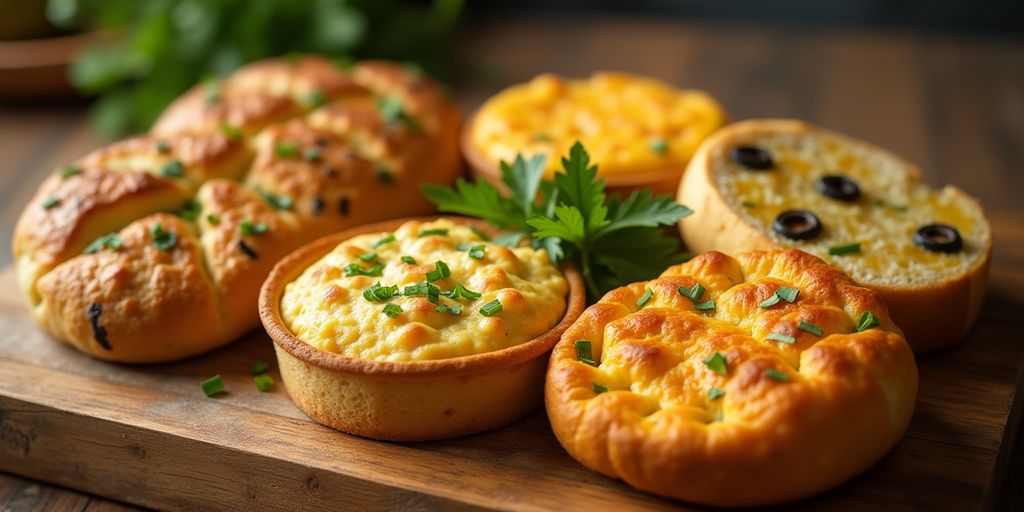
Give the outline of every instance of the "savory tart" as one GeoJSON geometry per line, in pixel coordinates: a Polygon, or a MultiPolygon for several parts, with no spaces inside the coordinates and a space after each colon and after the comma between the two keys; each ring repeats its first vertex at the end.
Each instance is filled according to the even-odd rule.
{"type": "Polygon", "coordinates": [[[434,208],[420,195],[419,184],[452,182],[461,170],[457,147],[459,115],[432,80],[395,62],[369,61],[342,68],[319,56],[256,62],[225,78],[197,86],[170,106],[148,134],[114,143],[60,169],[44,181],[17,223],[13,244],[19,283],[37,321],[55,337],[98,358],[127,362],[159,362],[188,357],[229,342],[258,323],[256,304],[260,285],[276,261],[305,242],[331,232],[377,220],[431,212],[434,208]]]}
{"type": "Polygon", "coordinates": [[[261,319],[275,342],[282,378],[294,402],[314,420],[342,431],[377,439],[416,440],[454,437],[496,428],[515,420],[540,404],[547,355],[561,333],[583,310],[584,293],[580,276],[571,268],[561,270],[551,263],[545,250],[528,246],[510,247],[491,243],[483,222],[444,218],[433,220],[414,219],[365,226],[318,240],[280,261],[264,285],[260,302],[261,319]]]}
{"type": "Polygon", "coordinates": [[[795,120],[751,120],[730,125],[706,140],[690,164],[678,192],[678,199],[694,209],[695,214],[679,222],[683,239],[692,251],[720,250],[731,254],[748,250],[794,247],[814,254],[843,269],[859,283],[879,292],[916,353],[950,345],[963,337],[978,316],[985,291],[993,234],[978,202],[952,185],[936,190],[921,182],[919,168],[880,148],[795,120]]]}
{"type": "Polygon", "coordinates": [[[918,383],[914,356],[877,293],[856,285],[847,275],[816,257],[797,250],[744,253],[734,258],[714,251],[667,270],[658,278],[613,290],[589,308],[563,334],[552,355],[545,390],[546,407],[555,433],[562,446],[586,467],[658,495],[711,506],[759,506],[796,500],[834,487],[870,467],[900,439],[912,416],[918,383]]]}
{"type": "Polygon", "coordinates": [[[497,184],[500,180],[499,161],[512,162],[518,154],[547,156],[547,172],[552,175],[559,167],[558,155],[567,154],[573,142],[580,141],[587,147],[593,160],[600,164],[600,174],[611,188],[626,189],[648,186],[660,192],[674,192],[682,171],[702,140],[724,123],[725,115],[720,105],[706,93],[693,90],[679,90],[653,79],[617,72],[597,72],[588,79],[571,80],[552,74],[539,75],[529,82],[507,88],[488,100],[465,126],[461,142],[463,152],[476,174],[497,184]]]}

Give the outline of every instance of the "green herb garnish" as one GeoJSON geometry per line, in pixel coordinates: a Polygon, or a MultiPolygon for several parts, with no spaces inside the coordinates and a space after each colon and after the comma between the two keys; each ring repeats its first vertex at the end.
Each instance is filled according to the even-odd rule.
{"type": "Polygon", "coordinates": [[[216,215],[211,213],[206,216],[206,219],[209,224],[214,225],[214,226],[219,225],[219,219],[216,215]]]}
{"type": "Polygon", "coordinates": [[[450,230],[446,228],[437,228],[433,229],[422,230],[417,234],[420,238],[428,236],[448,236],[450,230]]]}
{"type": "Polygon", "coordinates": [[[371,246],[373,248],[377,248],[384,244],[392,242],[396,240],[394,234],[389,234],[372,243],[371,246]]]}
{"type": "Polygon", "coordinates": [[[696,283],[692,288],[688,288],[683,286],[678,287],[677,290],[679,294],[690,299],[690,300],[695,302],[699,300],[700,296],[704,293],[705,289],[700,283],[696,283]]]}
{"type": "Polygon", "coordinates": [[[270,365],[264,361],[256,361],[251,365],[250,370],[251,375],[257,375],[265,373],[269,369],[270,365]]]}
{"type": "Polygon", "coordinates": [[[861,253],[861,245],[858,241],[858,243],[854,243],[828,247],[828,255],[843,255],[853,253],[861,253]]]}
{"type": "Polygon", "coordinates": [[[715,302],[712,298],[702,302],[695,302],[694,306],[696,310],[706,311],[707,310],[712,310],[716,308],[715,302]]]}
{"type": "Polygon", "coordinates": [[[373,251],[357,256],[361,261],[369,263],[377,260],[377,253],[374,251],[373,251]]]}
{"type": "Polygon", "coordinates": [[[204,394],[208,397],[212,397],[225,391],[224,384],[221,375],[216,375],[201,382],[201,388],[204,394]]]}
{"type": "Polygon", "coordinates": [[[410,256],[404,255],[406,256],[401,256],[401,261],[407,264],[413,265],[417,263],[416,262],[414,258],[410,256]]]}
{"type": "Polygon", "coordinates": [[[388,303],[383,307],[382,312],[386,315],[391,318],[395,318],[399,314],[403,312],[403,309],[398,305],[394,303],[388,303]]]}
{"type": "Polygon", "coordinates": [[[377,108],[385,122],[390,125],[395,125],[402,123],[411,131],[417,130],[419,125],[417,120],[409,115],[405,110],[401,99],[396,97],[383,97],[377,99],[377,108]]]}
{"type": "Polygon", "coordinates": [[[166,141],[162,140],[157,140],[154,145],[155,149],[158,153],[165,154],[171,152],[171,147],[166,141]]]}
{"type": "Polygon", "coordinates": [[[727,359],[724,355],[719,352],[715,352],[715,353],[703,359],[703,363],[712,371],[721,375],[727,375],[728,372],[727,359]]]}
{"type": "Polygon", "coordinates": [[[315,162],[321,160],[322,156],[320,150],[314,147],[310,147],[303,151],[303,158],[308,161],[315,162]]]}
{"type": "Polygon", "coordinates": [[[289,142],[279,142],[274,145],[274,153],[278,156],[284,158],[289,158],[293,157],[297,155],[298,151],[296,144],[289,142]]]}
{"type": "Polygon", "coordinates": [[[269,229],[267,223],[254,223],[248,220],[243,220],[240,224],[240,231],[242,235],[265,234],[269,229]]]}
{"type": "Polygon", "coordinates": [[[803,321],[799,321],[798,329],[811,333],[817,336],[822,336],[823,332],[822,328],[814,324],[808,323],[803,321]]]}
{"type": "Polygon", "coordinates": [[[439,260],[435,262],[435,269],[432,270],[426,273],[426,278],[428,282],[431,282],[450,277],[451,276],[450,267],[444,262],[439,260]]]}
{"type": "Polygon", "coordinates": [[[720,388],[716,387],[710,387],[708,391],[708,401],[713,401],[725,395],[725,391],[720,388]]]}
{"type": "Polygon", "coordinates": [[[41,206],[45,209],[50,209],[60,204],[62,202],[59,198],[50,196],[46,198],[42,201],[41,206]]]}
{"type": "Polygon", "coordinates": [[[437,303],[441,292],[440,288],[426,281],[424,281],[413,285],[407,286],[404,288],[403,295],[408,296],[425,296],[431,303],[437,303]]]}
{"type": "Polygon", "coordinates": [[[467,251],[469,258],[477,260],[481,260],[484,258],[486,250],[486,246],[481,244],[473,246],[467,251]]]}
{"type": "Polygon", "coordinates": [[[479,312],[483,315],[489,317],[494,315],[502,311],[503,307],[502,303],[496,299],[487,303],[480,308],[479,312]]]}
{"type": "Polygon", "coordinates": [[[780,302],[780,298],[777,294],[773,294],[768,298],[761,302],[759,305],[760,308],[768,308],[775,305],[780,302]]]}
{"type": "Polygon", "coordinates": [[[184,164],[179,160],[175,159],[163,164],[160,169],[160,174],[165,177],[174,178],[179,178],[184,176],[184,164]]]}
{"type": "Polygon", "coordinates": [[[398,285],[382,286],[380,282],[378,282],[363,291],[363,297],[367,300],[373,302],[379,302],[388,300],[398,294],[399,290],[398,285]]]}
{"type": "Polygon", "coordinates": [[[638,308],[642,308],[653,296],[653,292],[650,288],[646,288],[645,291],[635,302],[638,308]]]}
{"type": "Polygon", "coordinates": [[[749,201],[742,201],[741,203],[741,207],[749,209],[756,208],[756,203],[749,201]]]}
{"type": "Polygon", "coordinates": [[[61,167],[59,173],[61,179],[65,180],[81,173],[81,169],[79,167],[72,165],[66,165],[61,167]]]}
{"type": "Polygon", "coordinates": [[[475,300],[481,297],[482,293],[472,291],[467,288],[462,283],[457,283],[451,291],[442,293],[453,300],[461,298],[465,298],[468,300],[475,300]]]}
{"type": "Polygon", "coordinates": [[[774,332],[767,334],[766,338],[767,340],[776,341],[787,344],[794,344],[797,340],[793,337],[785,334],[774,332]]]}
{"type": "Polygon", "coordinates": [[[151,227],[150,232],[153,238],[153,244],[158,250],[165,251],[169,250],[176,246],[179,241],[175,232],[164,229],[161,223],[156,223],[151,227]]]}
{"type": "Polygon", "coordinates": [[[326,104],[328,100],[327,96],[325,95],[323,91],[317,89],[309,92],[305,97],[305,102],[308,107],[313,109],[317,108],[326,104]]]}
{"type": "Polygon", "coordinates": [[[764,375],[774,380],[781,382],[785,382],[789,380],[789,376],[787,373],[779,371],[773,368],[769,368],[765,370],[764,375]]]}
{"type": "Polygon", "coordinates": [[[393,182],[393,174],[389,169],[380,167],[375,170],[375,174],[379,182],[386,184],[393,182]]]}
{"type": "Polygon", "coordinates": [[[861,314],[858,320],[857,325],[857,331],[862,332],[866,330],[881,325],[878,319],[871,311],[866,311],[861,314]]]}
{"type": "Polygon", "coordinates": [[[601,384],[594,382],[592,382],[592,389],[595,394],[600,394],[604,393],[608,391],[607,387],[601,384]]]}
{"type": "Polygon", "coordinates": [[[469,229],[478,237],[482,240],[486,241],[490,241],[491,239],[490,235],[475,226],[470,226],[469,229]]]}
{"type": "Polygon", "coordinates": [[[369,269],[365,269],[356,263],[352,263],[345,266],[343,270],[346,277],[361,276],[379,277],[382,275],[383,265],[378,263],[369,269]]]}
{"type": "Polygon", "coordinates": [[[667,141],[663,138],[654,138],[650,143],[650,147],[651,151],[657,154],[662,155],[668,153],[668,146],[667,141]]]}
{"type": "Polygon", "coordinates": [[[242,139],[243,133],[240,128],[236,127],[225,122],[220,125],[220,132],[232,141],[238,141],[242,139]]]}
{"type": "Polygon", "coordinates": [[[440,304],[435,307],[435,311],[439,313],[447,313],[456,316],[461,315],[462,311],[462,306],[457,304],[453,305],[446,305],[440,304]]]}
{"type": "Polygon", "coordinates": [[[265,201],[275,209],[280,210],[288,210],[292,208],[293,200],[290,196],[282,195],[278,195],[268,192],[262,192],[262,195],[265,201]]]}
{"type": "Polygon", "coordinates": [[[275,383],[274,379],[270,376],[265,374],[261,374],[254,377],[254,384],[258,391],[262,392],[266,392],[270,390],[274,387],[275,383]]]}
{"type": "Polygon", "coordinates": [[[185,220],[194,220],[198,217],[202,210],[202,205],[199,201],[191,200],[185,203],[176,213],[185,220]]]}
{"type": "Polygon", "coordinates": [[[505,197],[492,185],[484,180],[471,183],[460,179],[454,187],[427,185],[422,187],[425,194],[442,211],[482,218],[517,237],[511,246],[515,246],[521,238],[528,235],[534,247],[545,249],[553,263],[568,259],[582,270],[591,299],[596,299],[612,288],[656,277],[660,270],[683,260],[678,239],[663,232],[658,226],[670,226],[693,212],[667,196],[654,197],[649,190],[636,191],[624,199],[606,194],[604,180],[598,178],[596,166],[590,164],[589,155],[579,142],[572,146],[568,157],[562,159],[562,170],[551,180],[543,179],[546,158],[540,154],[528,159],[520,155],[511,163],[501,162],[502,181],[510,193],[505,197]]]}
{"type": "Polygon", "coordinates": [[[576,359],[589,365],[594,366],[598,366],[598,363],[593,359],[592,350],[592,341],[581,339],[574,342],[576,354],[576,359]]]}
{"type": "Polygon", "coordinates": [[[85,254],[93,254],[104,248],[115,250],[119,249],[124,243],[117,233],[113,232],[106,235],[99,237],[87,246],[84,251],[85,254]]]}
{"type": "Polygon", "coordinates": [[[791,303],[795,301],[800,290],[788,287],[779,287],[773,295],[759,304],[759,307],[764,308],[768,308],[777,304],[782,300],[791,303]]]}

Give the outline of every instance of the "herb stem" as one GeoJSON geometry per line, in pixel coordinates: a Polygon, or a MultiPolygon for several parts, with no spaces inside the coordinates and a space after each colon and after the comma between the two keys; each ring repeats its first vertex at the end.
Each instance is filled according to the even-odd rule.
{"type": "Polygon", "coordinates": [[[580,248],[582,272],[588,293],[595,301],[599,299],[599,289],[593,277],[591,270],[589,254],[585,245],[580,248]]]}

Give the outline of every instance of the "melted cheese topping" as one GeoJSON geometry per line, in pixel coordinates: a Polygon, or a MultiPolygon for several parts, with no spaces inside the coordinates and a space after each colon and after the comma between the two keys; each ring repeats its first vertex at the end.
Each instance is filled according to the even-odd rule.
{"type": "Polygon", "coordinates": [[[282,316],[287,326],[299,338],[318,349],[357,358],[397,361],[443,359],[494,351],[527,342],[549,330],[562,318],[566,309],[567,281],[550,261],[545,250],[528,247],[509,248],[484,241],[469,228],[446,220],[425,223],[408,221],[393,233],[395,240],[373,247],[374,242],[384,239],[389,233],[365,234],[346,241],[311,266],[285,288],[281,301],[282,316]],[[431,282],[443,291],[450,291],[458,284],[481,294],[479,298],[454,300],[442,295],[435,304],[423,296],[403,296],[405,287],[425,282],[427,272],[435,270],[437,261],[444,261],[450,269],[450,276],[431,282]],[[384,286],[398,285],[399,293],[386,301],[370,301],[363,296],[364,290],[379,282],[384,286]],[[344,268],[353,263],[370,270],[376,261],[383,265],[381,277],[359,276],[346,277],[344,268]],[[501,301],[502,310],[493,316],[484,316],[480,307],[494,300],[501,301]],[[391,318],[382,311],[387,302],[401,307],[402,312],[391,318]],[[483,258],[471,258],[466,248],[484,245],[483,258]],[[460,315],[438,311],[438,305],[463,307],[460,315]],[[448,234],[420,236],[421,231],[446,228],[448,234]],[[370,253],[377,254],[369,263],[359,258],[370,253]],[[412,257],[416,263],[402,262],[403,255],[412,257]]]}
{"type": "Polygon", "coordinates": [[[983,213],[975,202],[954,188],[934,190],[919,181],[916,169],[884,152],[850,144],[823,133],[780,133],[745,142],[770,151],[775,168],[765,171],[751,171],[732,161],[727,147],[714,156],[715,180],[727,203],[745,219],[752,223],[776,242],[812,253],[833,263],[864,284],[910,285],[929,282],[959,273],[982,258],[990,235],[983,213]],[[779,213],[790,209],[806,210],[815,214],[822,223],[822,233],[810,241],[797,241],[781,236],[771,228],[779,213]],[[957,229],[964,241],[961,252],[949,254],[926,250],[913,242],[913,235],[920,227],[934,223],[948,224],[957,229]],[[852,179],[860,188],[860,197],[851,203],[822,195],[817,189],[817,182],[821,176],[837,174],[852,179]],[[829,256],[828,247],[861,243],[861,253],[829,256]]]}
{"type": "Polygon", "coordinates": [[[621,73],[598,72],[588,80],[569,80],[550,74],[541,75],[526,83],[507,88],[486,102],[476,115],[471,136],[473,145],[492,162],[513,161],[518,153],[547,155],[547,170],[549,174],[560,168],[559,155],[568,154],[570,146],[579,139],[586,147],[593,161],[599,163],[599,172],[604,175],[653,171],[674,168],[681,172],[700,143],[724,123],[724,111],[714,99],[700,91],[678,90],[658,81],[621,73]]]}

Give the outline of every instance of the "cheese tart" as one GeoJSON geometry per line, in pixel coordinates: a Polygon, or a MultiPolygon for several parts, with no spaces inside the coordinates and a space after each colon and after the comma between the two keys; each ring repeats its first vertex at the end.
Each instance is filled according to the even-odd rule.
{"type": "Polygon", "coordinates": [[[524,246],[511,248],[489,242],[489,229],[484,222],[455,218],[405,220],[374,224],[331,235],[305,246],[279,262],[262,288],[259,314],[273,339],[284,384],[295,404],[317,422],[352,434],[386,440],[424,440],[459,436],[501,427],[540,405],[547,356],[560,335],[585,307],[582,279],[572,267],[560,269],[551,263],[545,250],[524,246]]]}
{"type": "Polygon", "coordinates": [[[791,247],[813,253],[849,273],[857,282],[879,292],[916,353],[947,346],[962,338],[978,316],[984,295],[992,244],[992,233],[979,202],[952,185],[936,190],[923,183],[917,167],[881,148],[795,120],[752,120],[732,124],[710,137],[696,153],[679,188],[678,199],[693,208],[696,213],[678,224],[685,242],[692,251],[722,250],[726,252],[791,247]]]}

